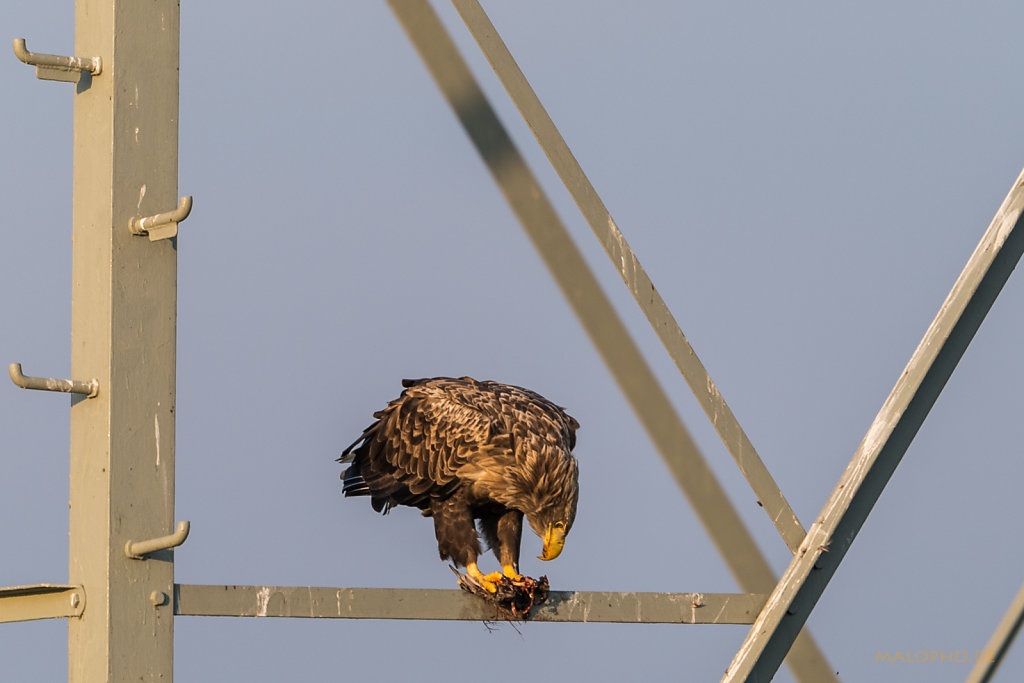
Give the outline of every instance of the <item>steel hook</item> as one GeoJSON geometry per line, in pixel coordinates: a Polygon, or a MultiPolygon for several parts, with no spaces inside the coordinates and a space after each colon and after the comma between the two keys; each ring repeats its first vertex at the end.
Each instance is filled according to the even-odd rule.
{"type": "Polygon", "coordinates": [[[99,56],[86,58],[78,57],[70,57],[40,53],[34,53],[27,50],[25,38],[13,39],[13,49],[17,58],[27,64],[36,66],[36,74],[38,78],[46,80],[55,80],[76,82],[79,78],[79,72],[87,72],[94,76],[100,75],[102,68],[102,61],[99,56]]]}
{"type": "Polygon", "coordinates": [[[129,540],[125,546],[125,553],[128,558],[135,559],[144,559],[145,555],[179,546],[186,540],[190,530],[190,521],[182,521],[177,524],[176,531],[172,534],[144,541],[133,542],[129,540]]]}
{"type": "Polygon", "coordinates": [[[177,225],[188,217],[192,208],[193,200],[191,196],[180,197],[179,206],[175,210],[141,218],[133,218],[130,222],[130,232],[135,235],[148,235],[151,241],[170,238],[177,236],[177,225]]]}
{"type": "Polygon", "coordinates": [[[99,386],[98,380],[94,379],[87,381],[35,377],[25,376],[22,372],[22,367],[20,363],[11,363],[9,367],[9,374],[14,384],[25,389],[41,390],[59,392],[81,394],[85,395],[89,398],[93,398],[98,394],[99,386]]]}

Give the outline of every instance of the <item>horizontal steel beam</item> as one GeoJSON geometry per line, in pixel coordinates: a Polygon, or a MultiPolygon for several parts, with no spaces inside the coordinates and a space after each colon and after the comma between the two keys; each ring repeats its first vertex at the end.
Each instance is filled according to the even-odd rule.
{"type": "Polygon", "coordinates": [[[0,623],[4,623],[64,617],[81,616],[85,607],[85,592],[82,586],[42,584],[0,588],[0,623]]]}
{"type": "MultiPolygon", "coordinates": [[[[459,620],[481,621],[501,618],[493,605],[464,591],[443,589],[357,588],[274,586],[175,585],[175,614],[182,616],[276,617],[364,619],[459,620]]],[[[568,591],[551,591],[546,601],[531,612],[530,621],[561,622],[662,623],[695,624],[752,624],[768,597],[761,594],[679,593],[568,591]]]]}

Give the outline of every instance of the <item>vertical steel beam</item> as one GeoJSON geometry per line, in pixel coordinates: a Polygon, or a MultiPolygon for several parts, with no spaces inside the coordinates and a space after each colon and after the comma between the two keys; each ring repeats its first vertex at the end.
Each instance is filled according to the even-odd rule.
{"type": "Polygon", "coordinates": [[[513,101],[630,291],[753,490],[781,536],[793,553],[806,535],[803,527],[673,316],[556,127],[477,0],[453,0],[454,5],[513,101]]]}
{"type": "Polygon", "coordinates": [[[1024,586],[1022,586],[985,647],[984,652],[986,656],[977,660],[965,683],[989,683],[994,677],[999,666],[1021,628],[1024,623],[1024,586]]]}
{"type": "MultiPolygon", "coordinates": [[[[770,591],[778,579],[680,418],[539,183],[505,129],[438,16],[426,0],[389,0],[389,5],[486,164],[492,176],[571,307],[742,590],[754,593],[770,591]]],[[[798,680],[821,682],[835,679],[827,661],[808,630],[804,630],[786,660],[798,680]]]]}
{"type": "Polygon", "coordinates": [[[845,472],[809,530],[807,536],[733,660],[723,681],[770,681],[837,568],[874,505],[1024,251],[1024,172],[1018,177],[859,446],[845,472]]]}
{"type": "Polygon", "coordinates": [[[74,172],[71,364],[73,377],[98,377],[100,390],[95,398],[73,397],[71,410],[70,481],[70,583],[85,586],[90,602],[82,617],[69,620],[69,678],[70,682],[172,680],[173,614],[170,604],[154,605],[153,595],[173,595],[173,554],[168,550],[144,560],[129,559],[124,552],[127,540],[162,536],[173,528],[176,293],[176,240],[152,241],[130,234],[130,220],[172,209],[177,203],[179,1],[76,0],[76,49],[103,58],[103,72],[97,76],[82,75],[74,101],[74,172]]]}

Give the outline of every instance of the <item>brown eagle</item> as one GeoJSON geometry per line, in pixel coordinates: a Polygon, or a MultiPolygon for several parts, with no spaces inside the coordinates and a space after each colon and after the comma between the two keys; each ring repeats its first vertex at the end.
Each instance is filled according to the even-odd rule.
{"type": "Polygon", "coordinates": [[[396,505],[414,506],[433,519],[441,560],[450,559],[467,569],[467,573],[492,593],[503,575],[517,581],[523,516],[544,544],[539,560],[551,560],[559,555],[576,516],[578,496],[578,467],[572,452],[579,423],[560,408],[533,391],[492,381],[441,377],[403,381],[402,394],[373,416],[377,419],[343,452],[338,462],[352,462],[342,474],[344,496],[369,495],[375,511],[386,513],[396,505]],[[476,567],[481,548],[474,521],[479,520],[479,530],[501,563],[502,571],[485,575],[476,567]]]}

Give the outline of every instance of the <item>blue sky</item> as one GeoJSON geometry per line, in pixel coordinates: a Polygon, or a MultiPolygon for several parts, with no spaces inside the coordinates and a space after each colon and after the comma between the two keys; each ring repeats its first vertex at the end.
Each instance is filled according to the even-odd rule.
{"type": "MultiPolygon", "coordinates": [[[[195,207],[179,236],[177,518],[192,520],[192,534],[175,555],[178,583],[452,587],[452,575],[438,559],[430,522],[410,510],[379,518],[363,500],[342,500],[335,456],[399,390],[401,377],[467,375],[529,386],[559,403],[580,421],[581,502],[564,554],[550,566],[532,560],[537,539],[524,538],[524,572],[546,574],[558,589],[734,592],[735,584],[384,2],[259,4],[186,2],[182,4],[179,193],[195,196],[195,207]]],[[[483,5],[805,526],[811,523],[1024,162],[1021,5],[1013,3],[862,3],[839,8],[809,3],[527,2],[483,5]]],[[[981,649],[1024,578],[1024,521],[1014,505],[1024,473],[1021,407],[1024,286],[1017,272],[1009,282],[808,622],[840,680],[959,681],[967,664],[879,664],[878,652],[981,649]]],[[[619,680],[642,673],[685,680],[717,680],[747,632],[744,626],[530,624],[492,632],[480,623],[210,619],[181,617],[176,622],[176,680],[323,680],[344,673],[367,680],[451,678],[428,662],[440,649],[463,661],[455,675],[495,680],[619,680]]],[[[10,53],[0,63],[3,169],[0,361],[22,363],[29,374],[69,374],[72,87],[39,80],[10,53]]],[[[67,576],[68,398],[1,386],[0,585],[65,581],[67,576]]],[[[434,4],[766,555],[781,574],[789,554],[450,5],[434,4]]],[[[58,620],[0,626],[0,680],[50,681],[66,678],[66,626],[58,620]]],[[[0,27],[36,52],[71,52],[74,17],[70,3],[36,2],[0,6],[0,27]]],[[[1015,648],[997,680],[1015,680],[1024,668],[1024,649],[1015,648]]]]}

